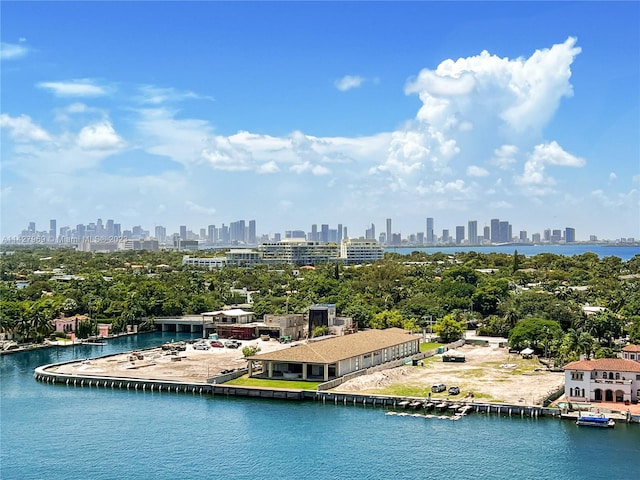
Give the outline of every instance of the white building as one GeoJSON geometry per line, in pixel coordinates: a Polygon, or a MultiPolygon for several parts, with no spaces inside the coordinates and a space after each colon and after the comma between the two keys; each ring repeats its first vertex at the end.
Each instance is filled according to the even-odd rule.
{"type": "Polygon", "coordinates": [[[337,244],[333,243],[324,243],[317,241],[305,241],[297,239],[287,239],[286,241],[263,243],[260,248],[262,252],[263,262],[271,264],[313,265],[337,260],[339,255],[339,248],[337,244]]]}
{"type": "Polygon", "coordinates": [[[216,268],[221,268],[227,265],[227,257],[191,257],[188,255],[183,256],[182,264],[185,265],[208,268],[210,270],[216,268]]]}
{"type": "Polygon", "coordinates": [[[637,402],[640,396],[640,362],[619,358],[603,358],[605,359],[583,360],[569,363],[564,367],[565,373],[565,395],[569,401],[580,402],[637,402]]]}
{"type": "Polygon", "coordinates": [[[384,256],[384,249],[377,241],[369,239],[344,239],[340,246],[340,257],[346,264],[361,264],[374,262],[383,258],[384,256]]]}
{"type": "Polygon", "coordinates": [[[640,363],[640,345],[635,345],[631,344],[622,348],[622,358],[628,360],[635,361],[640,363]]]}

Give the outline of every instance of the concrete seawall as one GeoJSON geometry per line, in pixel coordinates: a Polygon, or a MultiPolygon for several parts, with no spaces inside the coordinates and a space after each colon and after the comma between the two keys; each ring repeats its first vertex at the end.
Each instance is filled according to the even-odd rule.
{"type": "MultiPolygon", "coordinates": [[[[366,406],[388,408],[409,408],[405,405],[413,401],[420,404],[412,410],[421,411],[426,409],[427,399],[420,397],[404,397],[381,395],[309,390],[257,387],[227,385],[223,383],[213,383],[229,380],[228,375],[210,378],[208,383],[195,383],[156,379],[70,374],[54,372],[51,369],[64,364],[78,362],[75,360],[70,362],[63,362],[41,366],[35,369],[34,378],[40,382],[78,387],[120,389],[149,392],[183,393],[217,395],[236,397],[296,401],[313,401],[329,404],[351,406],[366,406]]],[[[464,400],[431,398],[431,402],[443,405],[442,411],[450,411],[452,406],[467,407],[468,412],[532,418],[545,417],[570,418],[557,408],[550,408],[537,405],[521,405],[486,403],[464,400]]],[[[632,416],[626,420],[633,423],[640,423],[640,416],[632,416]]]]}

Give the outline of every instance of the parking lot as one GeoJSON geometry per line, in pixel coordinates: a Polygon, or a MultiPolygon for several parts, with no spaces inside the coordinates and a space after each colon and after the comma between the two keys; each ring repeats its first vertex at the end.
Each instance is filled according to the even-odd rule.
{"type": "Polygon", "coordinates": [[[211,347],[211,340],[204,341],[209,347],[196,347],[202,343],[175,342],[172,347],[167,345],[139,352],[131,352],[100,359],[79,361],[57,367],[55,371],[62,373],[103,376],[114,376],[126,378],[138,378],[164,380],[172,380],[186,382],[205,382],[210,378],[229,371],[245,368],[247,364],[242,352],[243,347],[249,345],[259,346],[261,353],[289,347],[274,341],[253,340],[249,341],[238,341],[238,348],[230,348],[223,345],[228,341],[223,339],[221,347],[211,347]]]}

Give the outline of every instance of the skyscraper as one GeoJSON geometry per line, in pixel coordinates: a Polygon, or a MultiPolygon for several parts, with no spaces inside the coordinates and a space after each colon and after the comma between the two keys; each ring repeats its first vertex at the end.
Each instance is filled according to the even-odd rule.
{"type": "Polygon", "coordinates": [[[324,243],[330,242],[329,241],[329,225],[327,224],[322,224],[321,226],[320,241],[324,243]]]}
{"type": "Polygon", "coordinates": [[[165,243],[166,239],[166,228],[158,224],[155,228],[155,235],[156,241],[157,239],[159,243],[165,243]]]}
{"type": "Polygon", "coordinates": [[[500,243],[500,220],[496,218],[497,219],[491,219],[490,224],[490,239],[491,243],[500,243]]]}
{"type": "Polygon", "coordinates": [[[567,227],[565,230],[565,243],[574,243],[575,241],[575,228],[567,227]]]}
{"type": "Polygon", "coordinates": [[[179,228],[179,235],[181,240],[187,240],[187,228],[185,225],[181,225],[179,228]]]}
{"type": "Polygon", "coordinates": [[[392,219],[387,217],[386,222],[386,244],[390,244],[392,240],[392,219]]]}
{"type": "Polygon", "coordinates": [[[375,240],[376,238],[376,236],[375,225],[372,223],[370,228],[366,229],[365,234],[365,239],[370,240],[375,240]]]}
{"type": "Polygon", "coordinates": [[[435,243],[434,234],[434,219],[429,217],[426,220],[426,240],[427,244],[433,244],[435,243]]]}
{"type": "Polygon", "coordinates": [[[460,245],[464,242],[465,234],[465,227],[463,226],[456,226],[456,244],[460,245]]]}
{"type": "Polygon", "coordinates": [[[250,220],[249,223],[248,235],[247,242],[250,244],[256,244],[257,239],[256,238],[256,221],[254,220],[250,220]]]}
{"type": "Polygon", "coordinates": [[[477,245],[478,243],[477,225],[477,221],[473,220],[475,221],[469,221],[468,224],[468,240],[470,245],[477,245]]]}
{"type": "Polygon", "coordinates": [[[50,222],[50,226],[49,233],[50,241],[54,241],[56,240],[57,228],[57,224],[56,219],[51,219],[50,222]]]}

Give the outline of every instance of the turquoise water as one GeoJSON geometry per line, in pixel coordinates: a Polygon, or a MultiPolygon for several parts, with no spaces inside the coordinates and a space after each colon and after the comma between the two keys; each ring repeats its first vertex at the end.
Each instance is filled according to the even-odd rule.
{"type": "Polygon", "coordinates": [[[0,407],[0,474],[1,479],[203,479],[207,478],[258,479],[414,479],[436,477],[455,479],[562,479],[640,478],[640,426],[619,424],[613,429],[584,429],[570,422],[551,419],[512,418],[474,414],[457,421],[389,416],[380,408],[241,399],[183,394],[155,393],[43,384],[32,379],[33,370],[37,365],[74,358],[83,358],[153,345],[181,336],[161,333],[112,340],[105,346],[86,346],[43,350],[0,357],[1,386],[0,407]]]}
{"type": "Polygon", "coordinates": [[[472,246],[430,247],[386,247],[385,252],[393,252],[401,254],[409,254],[414,251],[420,251],[428,254],[441,253],[476,252],[485,254],[494,253],[500,253],[513,254],[516,249],[520,255],[533,256],[542,253],[549,253],[567,256],[579,255],[589,252],[595,253],[601,258],[609,256],[616,256],[625,261],[630,259],[640,254],[640,246],[607,246],[591,244],[550,245],[523,245],[517,246],[513,245],[507,246],[472,246]]]}

